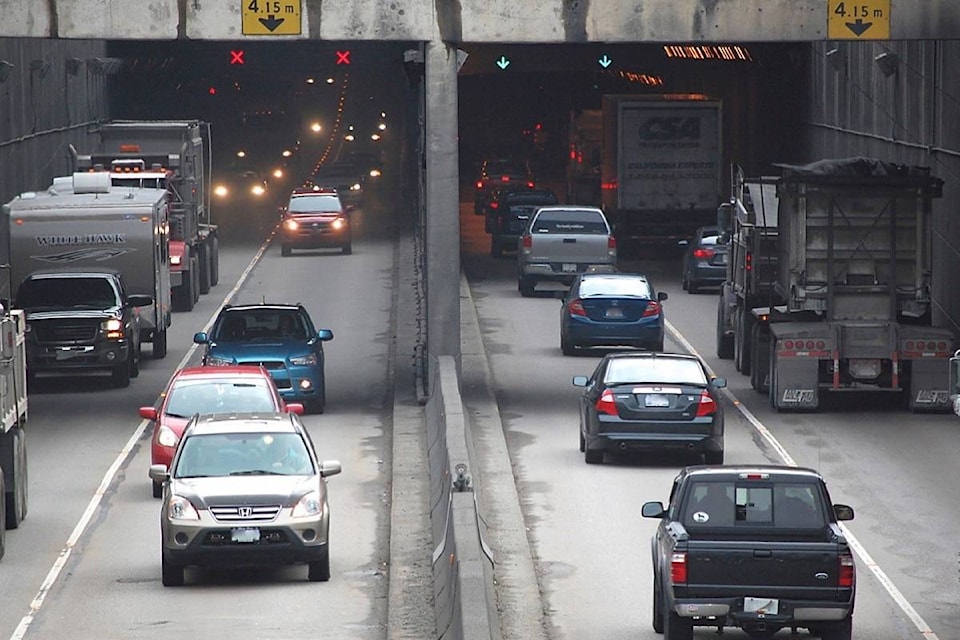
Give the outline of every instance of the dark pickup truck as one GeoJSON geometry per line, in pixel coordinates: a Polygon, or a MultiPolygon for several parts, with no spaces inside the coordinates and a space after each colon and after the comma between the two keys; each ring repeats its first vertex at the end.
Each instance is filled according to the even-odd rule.
{"type": "Polygon", "coordinates": [[[667,508],[659,502],[646,502],[641,515],[662,520],[652,541],[653,569],[653,628],[668,640],[691,640],[694,626],[741,627],[751,638],[767,638],[784,628],[804,628],[826,640],[850,640],[855,596],[855,562],[838,521],[854,519],[852,507],[832,503],[822,476],[812,469],[776,465],[732,466],[694,466],[683,469],[675,479],[667,508]]]}

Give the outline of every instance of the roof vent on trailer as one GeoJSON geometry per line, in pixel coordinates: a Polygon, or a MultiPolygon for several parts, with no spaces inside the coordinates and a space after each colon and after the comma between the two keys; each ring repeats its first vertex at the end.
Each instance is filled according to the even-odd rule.
{"type": "Polygon", "coordinates": [[[84,173],[73,173],[73,191],[77,194],[104,193],[109,193],[111,181],[110,174],[106,172],[88,172],[84,173]]]}

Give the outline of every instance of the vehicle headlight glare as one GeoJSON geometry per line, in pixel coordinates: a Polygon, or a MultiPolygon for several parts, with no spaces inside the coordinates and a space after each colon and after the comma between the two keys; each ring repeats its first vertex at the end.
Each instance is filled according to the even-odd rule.
{"type": "Polygon", "coordinates": [[[289,230],[295,230],[299,228],[299,224],[295,219],[289,218],[284,221],[284,227],[289,230]]]}
{"type": "Polygon", "coordinates": [[[208,355],[206,358],[205,364],[209,366],[228,366],[236,364],[233,358],[225,356],[215,355],[208,355]]]}
{"type": "Polygon", "coordinates": [[[158,444],[165,447],[173,448],[177,445],[179,438],[172,429],[166,426],[161,426],[158,432],[157,439],[158,444]]]}

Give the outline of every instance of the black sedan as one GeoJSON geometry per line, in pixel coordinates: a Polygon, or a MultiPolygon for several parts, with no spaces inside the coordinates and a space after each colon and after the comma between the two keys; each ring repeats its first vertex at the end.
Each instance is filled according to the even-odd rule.
{"type": "Polygon", "coordinates": [[[681,283],[683,289],[691,293],[698,293],[701,288],[708,287],[717,287],[723,284],[726,278],[727,245],[723,238],[722,231],[718,226],[706,226],[698,229],[693,239],[687,244],[683,260],[683,267],[681,283]]]}
{"type": "Polygon", "coordinates": [[[590,377],[580,376],[573,377],[573,385],[584,388],[579,401],[579,445],[587,464],[601,464],[605,452],[673,451],[701,456],[706,464],[724,464],[724,416],[718,390],[726,385],[725,378],[711,377],[702,361],[695,356],[668,353],[618,352],[608,354],[603,357],[590,377]]]}

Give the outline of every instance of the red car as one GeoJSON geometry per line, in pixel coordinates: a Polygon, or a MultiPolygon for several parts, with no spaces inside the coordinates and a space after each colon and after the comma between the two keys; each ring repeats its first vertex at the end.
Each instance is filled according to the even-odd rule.
{"type": "MultiPolygon", "coordinates": [[[[174,373],[156,405],[139,408],[140,417],[154,422],[154,427],[151,439],[151,464],[170,465],[177,445],[187,423],[192,416],[199,413],[246,412],[290,412],[300,415],[305,409],[301,403],[285,403],[268,371],[262,367],[245,365],[212,367],[204,366],[183,368],[174,373]]],[[[161,497],[162,486],[153,481],[153,497],[161,497]]]]}

